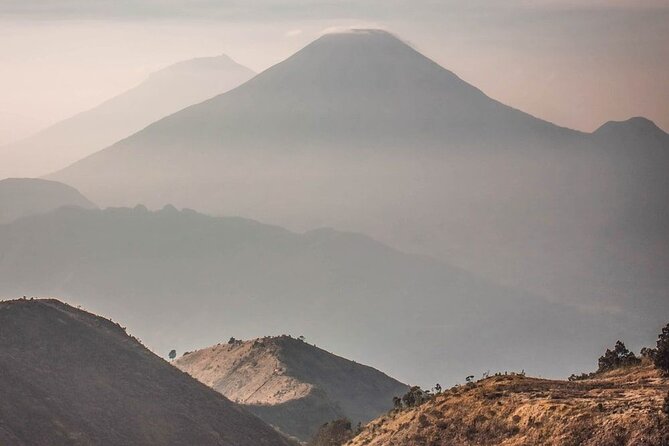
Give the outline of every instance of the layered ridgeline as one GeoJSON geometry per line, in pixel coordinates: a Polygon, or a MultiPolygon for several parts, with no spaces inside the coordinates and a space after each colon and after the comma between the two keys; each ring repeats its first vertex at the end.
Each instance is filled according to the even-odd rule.
{"type": "Polygon", "coordinates": [[[651,328],[648,337],[637,337],[638,326],[647,327],[626,314],[594,312],[566,305],[549,303],[538,297],[497,285],[459,269],[425,257],[405,254],[362,235],[323,229],[300,233],[239,218],[216,218],[168,207],[154,213],[141,207],[100,210],[62,208],[48,214],[31,216],[0,227],[0,296],[60,296],[96,312],[124,321],[153,351],[166,352],[173,348],[181,352],[234,336],[249,339],[269,333],[298,333],[347,357],[367,363],[406,382],[429,384],[441,380],[454,381],[492,367],[512,370],[521,368],[546,376],[565,376],[585,368],[597,350],[611,338],[623,338],[633,345],[650,342],[656,333],[651,328]]]}
{"type": "Polygon", "coordinates": [[[532,378],[517,374],[496,376],[445,391],[419,406],[389,413],[369,423],[359,435],[346,444],[350,446],[412,446],[421,444],[437,446],[499,445],[509,446],[534,445],[557,446],[576,445],[585,446],[657,446],[669,443],[669,412],[662,413],[669,390],[669,380],[649,365],[610,371],[593,379],[571,382],[532,378]]]}
{"type": "Polygon", "coordinates": [[[250,79],[254,74],[251,70],[238,64],[225,55],[214,57],[197,58],[177,63],[154,73],[136,87],[106,101],[98,106],[55,124],[27,139],[0,147],[0,178],[11,176],[40,176],[62,168],[140,130],[158,119],[227,91],[250,79]]]}
{"type": "Polygon", "coordinates": [[[108,320],[71,307],[55,300],[18,300],[0,302],[0,443],[4,446],[59,445],[136,445],[287,446],[291,443],[262,421],[222,396],[181,372],[143,347],[137,340],[127,335],[122,327],[108,320]]]}
{"type": "Polygon", "coordinates": [[[64,184],[53,181],[25,178],[12,178],[0,180],[0,224],[6,223],[28,215],[44,213],[63,206],[76,206],[84,208],[95,208],[96,206],[75,189],[64,184]]]}
{"type": "Polygon", "coordinates": [[[365,423],[389,410],[394,396],[402,395],[408,390],[407,386],[377,370],[337,356],[309,344],[302,340],[285,336],[260,338],[243,342],[232,339],[226,344],[220,344],[185,354],[173,363],[179,368],[246,408],[281,431],[306,441],[325,423],[340,418],[347,418],[355,424],[359,422],[365,423]]]}
{"type": "Polygon", "coordinates": [[[669,240],[666,207],[667,199],[666,172],[669,167],[669,149],[665,133],[649,124],[611,123],[593,135],[560,128],[497,102],[388,33],[382,31],[362,30],[323,36],[294,55],[236,89],[161,120],[130,137],[53,175],[105,205],[134,205],[139,201],[156,208],[171,203],[212,213],[250,217],[298,230],[326,225],[368,234],[406,251],[431,255],[505,284],[524,288],[544,297],[608,311],[625,310],[651,318],[669,311],[666,295],[669,290],[669,240]]]}

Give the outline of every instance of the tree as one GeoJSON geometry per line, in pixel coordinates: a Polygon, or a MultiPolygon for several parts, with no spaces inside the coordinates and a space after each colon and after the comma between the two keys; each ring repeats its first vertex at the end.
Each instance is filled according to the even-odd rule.
{"type": "Polygon", "coordinates": [[[393,405],[394,409],[399,410],[403,409],[402,408],[402,399],[396,396],[394,396],[393,399],[393,405]]]}
{"type": "Polygon", "coordinates": [[[643,347],[640,352],[641,357],[651,359],[649,360],[654,360],[655,356],[657,352],[656,349],[651,348],[643,347]]]}
{"type": "Polygon", "coordinates": [[[626,347],[624,343],[618,340],[613,350],[607,349],[604,355],[599,358],[598,365],[599,365],[598,372],[604,372],[616,369],[622,367],[636,365],[642,361],[634,355],[634,353],[629,351],[626,347]]]}
{"type": "Polygon", "coordinates": [[[418,386],[414,386],[409,389],[409,391],[402,397],[402,401],[405,407],[415,407],[420,405],[429,399],[428,395],[418,386]]]}
{"type": "Polygon", "coordinates": [[[170,351],[168,357],[169,355],[169,359],[171,360],[175,359],[177,355],[176,350],[175,351],[174,349],[170,351]]]}
{"type": "Polygon", "coordinates": [[[229,345],[235,344],[237,341],[234,337],[230,337],[229,341],[228,342],[229,345]]]}
{"type": "Polygon", "coordinates": [[[658,337],[656,349],[654,356],[654,363],[656,367],[666,375],[669,375],[669,324],[667,324],[662,330],[658,337]]]}

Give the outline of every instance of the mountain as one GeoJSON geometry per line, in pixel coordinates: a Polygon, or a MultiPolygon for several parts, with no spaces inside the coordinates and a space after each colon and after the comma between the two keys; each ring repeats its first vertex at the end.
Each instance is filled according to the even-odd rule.
{"type": "Polygon", "coordinates": [[[557,138],[577,138],[580,133],[552,125],[495,101],[416,51],[389,33],[377,30],[360,30],[352,32],[325,35],[284,61],[270,68],[239,88],[164,118],[134,135],[55,174],[55,178],[69,179],[111,202],[127,199],[155,201],[155,193],[162,192],[160,182],[169,178],[175,181],[194,180],[192,172],[205,176],[202,182],[209,183],[215,174],[223,175],[222,181],[236,186],[235,161],[246,161],[238,169],[283,167],[281,161],[294,165],[308,155],[326,157],[329,150],[345,150],[345,155],[362,158],[372,149],[421,156],[459,144],[492,145],[496,148],[557,138]],[[142,196],[128,195],[130,189],[121,187],[126,180],[140,185],[142,196]],[[135,174],[140,172],[151,175],[137,182],[135,174]],[[254,158],[268,154],[270,159],[263,161],[254,158]],[[113,184],[113,188],[102,188],[101,184],[113,184]],[[161,166],[153,165],[160,155],[161,166]]]}
{"type": "Polygon", "coordinates": [[[30,216],[0,227],[0,296],[60,296],[72,303],[125,322],[154,351],[193,350],[194,346],[212,345],[231,336],[248,339],[270,334],[300,334],[319,345],[326,345],[343,356],[368,364],[404,381],[432,384],[438,379],[454,381],[492,367],[511,370],[523,367],[532,373],[563,377],[583,368],[610,338],[622,338],[631,346],[649,343],[655,336],[654,324],[631,313],[597,312],[570,305],[552,303],[528,293],[500,286],[460,269],[426,257],[406,254],[359,234],[323,229],[300,233],[235,217],[216,218],[169,206],[154,213],[142,207],[93,210],[63,207],[48,214],[30,216]]]}
{"type": "Polygon", "coordinates": [[[455,387],[438,395],[433,399],[417,407],[388,413],[369,424],[347,446],[378,446],[391,444],[399,446],[426,444],[437,446],[460,446],[477,444],[515,446],[534,444],[550,446],[578,445],[589,446],[613,446],[661,445],[669,443],[669,420],[661,411],[663,402],[669,390],[669,380],[660,376],[652,367],[643,366],[613,371],[596,379],[572,382],[532,378],[519,375],[494,376],[466,386],[455,387]]]}
{"type": "MultiPolygon", "coordinates": [[[[234,90],[164,118],[133,135],[51,176],[74,186],[103,205],[130,206],[140,202],[155,208],[169,203],[218,215],[241,215],[300,231],[326,226],[368,234],[403,251],[427,255],[478,274],[505,286],[524,289],[543,298],[607,312],[631,312],[658,323],[657,315],[669,312],[669,252],[655,247],[669,244],[666,186],[669,146],[663,145],[659,151],[645,150],[643,145],[620,145],[621,141],[558,127],[495,101],[387,32],[368,30],[326,35],[234,90]]],[[[658,133],[647,124],[640,132],[658,133]]]]}
{"type": "Polygon", "coordinates": [[[152,74],[141,84],[97,106],[51,126],[29,138],[0,148],[0,178],[11,176],[40,176],[62,168],[140,130],[160,118],[234,88],[252,77],[254,73],[247,68],[238,64],[225,55],[214,57],[198,58],[180,62],[152,74]]]}
{"type": "Polygon", "coordinates": [[[12,113],[0,110],[0,146],[5,145],[29,136],[33,134],[45,126],[44,122],[34,117],[25,116],[20,114],[12,113]]]}
{"type": "Polygon", "coordinates": [[[31,214],[44,213],[63,206],[78,206],[84,208],[95,208],[96,206],[75,189],[62,183],[47,180],[24,178],[12,178],[0,180],[0,224],[6,223],[31,214]]]}
{"type": "Polygon", "coordinates": [[[184,374],[142,346],[138,340],[127,335],[124,328],[108,320],[74,308],[55,300],[31,300],[0,302],[0,432],[0,443],[6,446],[51,445],[166,445],[287,446],[292,444],[263,422],[217,393],[184,374]]]}
{"type": "Polygon", "coordinates": [[[321,425],[338,418],[346,418],[355,423],[365,423],[390,409],[393,397],[402,395],[408,390],[407,386],[375,369],[345,359],[311,345],[302,340],[286,336],[260,338],[243,342],[235,340],[185,354],[173,363],[180,369],[238,403],[281,431],[305,441],[310,439],[321,425]]]}

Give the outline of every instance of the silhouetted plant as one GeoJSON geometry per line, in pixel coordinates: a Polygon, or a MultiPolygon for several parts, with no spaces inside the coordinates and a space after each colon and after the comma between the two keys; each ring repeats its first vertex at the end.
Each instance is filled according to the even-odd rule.
{"type": "Polygon", "coordinates": [[[657,350],[652,348],[643,347],[640,352],[641,357],[651,359],[649,360],[654,360],[657,350]]]}
{"type": "Polygon", "coordinates": [[[174,350],[174,349],[170,351],[168,356],[170,357],[168,358],[172,360],[175,359],[177,355],[176,350],[174,350]]]}
{"type": "Polygon", "coordinates": [[[653,359],[656,367],[665,374],[669,374],[669,324],[667,324],[662,330],[658,337],[656,351],[653,359]]]}
{"type": "Polygon", "coordinates": [[[598,363],[599,365],[598,372],[603,372],[616,369],[622,367],[636,365],[642,361],[635,356],[633,352],[629,351],[626,347],[624,343],[618,340],[613,350],[607,349],[604,355],[600,357],[598,363]]]}
{"type": "Polygon", "coordinates": [[[567,379],[570,381],[576,381],[588,379],[592,378],[594,375],[594,373],[583,373],[579,375],[573,374],[567,379]]]}
{"type": "Polygon", "coordinates": [[[400,397],[394,396],[393,399],[393,405],[394,409],[399,410],[403,409],[402,408],[402,400],[400,397]]]}

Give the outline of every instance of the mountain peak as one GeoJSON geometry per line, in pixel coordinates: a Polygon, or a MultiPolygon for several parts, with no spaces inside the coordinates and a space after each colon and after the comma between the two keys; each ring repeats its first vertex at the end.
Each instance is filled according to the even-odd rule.
{"type": "MultiPolygon", "coordinates": [[[[379,52],[383,54],[389,54],[397,56],[413,53],[419,55],[411,46],[395,35],[390,32],[379,29],[344,29],[330,32],[324,34],[306,47],[305,50],[331,51],[336,49],[345,50],[348,57],[359,55],[369,55],[370,52],[379,52]]],[[[341,62],[346,63],[343,59],[341,62]]]]}
{"type": "Polygon", "coordinates": [[[596,135],[603,135],[618,134],[622,133],[630,135],[658,135],[669,136],[650,119],[643,117],[633,117],[623,121],[608,121],[600,127],[593,133],[596,135]]]}
{"type": "Polygon", "coordinates": [[[242,404],[250,411],[282,431],[304,440],[309,439],[322,424],[335,418],[346,417],[354,422],[367,421],[390,409],[393,396],[400,395],[406,391],[405,385],[374,369],[337,356],[307,343],[302,337],[297,338],[284,335],[242,341],[232,338],[225,344],[219,344],[184,355],[175,362],[176,366],[229,398],[242,404]],[[285,407],[293,407],[287,413],[285,407]]]}

